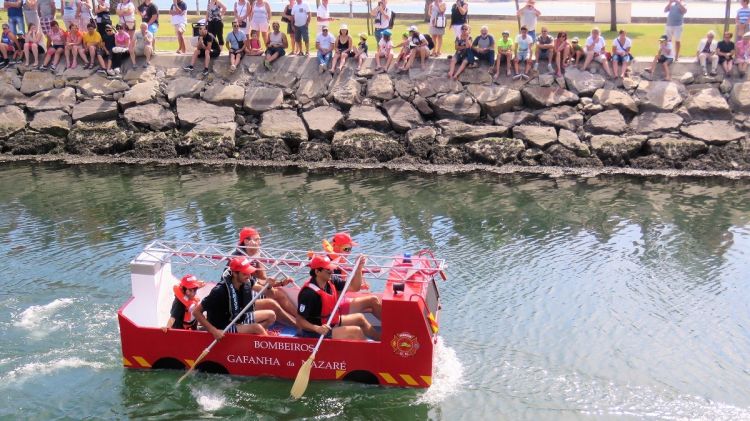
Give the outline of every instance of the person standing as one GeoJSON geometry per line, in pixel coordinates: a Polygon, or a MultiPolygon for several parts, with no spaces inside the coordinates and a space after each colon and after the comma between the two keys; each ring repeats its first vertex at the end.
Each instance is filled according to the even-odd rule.
{"type": "Polygon", "coordinates": [[[291,43],[291,53],[293,56],[296,52],[296,41],[295,43],[293,28],[294,28],[292,11],[295,3],[294,0],[289,0],[289,3],[284,7],[281,18],[282,22],[286,23],[286,33],[290,39],[291,43]]]}
{"type": "Polygon", "coordinates": [[[429,10],[430,20],[429,33],[432,37],[436,47],[430,56],[437,57],[441,55],[443,39],[444,34],[445,34],[446,20],[445,12],[447,7],[444,0],[434,0],[430,5],[429,10]]]}
{"type": "Polygon", "coordinates": [[[219,47],[219,52],[224,43],[223,30],[223,17],[226,12],[226,6],[219,0],[209,0],[207,7],[207,10],[205,18],[206,22],[206,30],[214,36],[214,40],[219,47]]]}
{"type": "Polygon", "coordinates": [[[305,48],[305,56],[309,56],[309,24],[311,19],[311,15],[309,7],[303,0],[297,0],[292,10],[294,39],[298,49],[297,54],[302,55],[302,42],[304,42],[305,48]]]}
{"type": "MultiPolygon", "coordinates": [[[[135,18],[136,8],[131,0],[121,0],[121,3],[117,5],[116,11],[119,18],[119,23],[131,37],[135,34],[135,18]]],[[[106,39],[106,30],[103,38],[106,39]]]]}
{"type": "MultiPolygon", "coordinates": [[[[24,14],[22,8],[22,0],[4,0],[3,6],[8,14],[8,23],[10,27],[12,33],[15,35],[24,34],[24,14]]],[[[33,21],[28,23],[34,23],[33,21]]]]}
{"type": "Polygon", "coordinates": [[[158,16],[159,12],[157,7],[153,4],[152,0],[144,0],[144,2],[137,8],[141,16],[142,22],[147,24],[148,33],[149,32],[153,35],[152,46],[151,44],[152,50],[155,50],[155,41],[157,34],[159,26],[158,16]]]}
{"type": "Polygon", "coordinates": [[[536,33],[535,29],[537,22],[539,16],[541,16],[541,12],[535,7],[535,0],[528,0],[525,6],[517,11],[517,16],[521,17],[520,18],[520,26],[526,26],[528,31],[528,35],[532,38],[533,42],[536,43],[536,33]]]}
{"type": "Polygon", "coordinates": [[[468,2],[465,0],[456,0],[451,9],[451,27],[455,38],[458,39],[462,34],[462,28],[468,21],[468,2]]]}
{"type": "Polygon", "coordinates": [[[246,36],[246,39],[249,32],[249,28],[248,24],[249,18],[249,4],[248,0],[238,0],[234,5],[234,20],[239,24],[239,30],[243,32],[246,36]]]}
{"type": "Polygon", "coordinates": [[[77,16],[79,11],[79,0],[61,0],[62,19],[65,25],[66,29],[70,28],[71,23],[78,22],[77,16]]]}
{"type": "Polygon", "coordinates": [[[51,28],[51,22],[54,20],[56,12],[56,6],[54,0],[38,0],[39,27],[42,31],[43,34],[47,35],[51,28]]]}
{"type": "MultiPolygon", "coordinates": [[[[109,0],[97,0],[95,8],[96,24],[97,31],[102,37],[106,32],[106,26],[111,25],[110,8],[110,4],[109,0]]],[[[88,28],[88,24],[81,28],[88,28]]]]}
{"type": "Polygon", "coordinates": [[[380,0],[376,8],[371,11],[371,14],[374,18],[374,26],[375,30],[374,34],[377,42],[379,42],[382,36],[383,31],[384,31],[390,27],[391,11],[387,4],[387,0],[380,0]]]}
{"type": "Polygon", "coordinates": [[[735,33],[737,38],[736,40],[739,40],[739,37],[750,29],[748,23],[750,20],[750,0],[740,0],[741,8],[737,11],[736,20],[736,29],[735,33]]]}
{"type": "Polygon", "coordinates": [[[39,27],[40,27],[39,21],[38,4],[38,0],[20,0],[23,2],[22,9],[25,24],[33,23],[39,27]]]}
{"type": "Polygon", "coordinates": [[[184,37],[184,34],[187,22],[187,4],[182,0],[172,0],[172,4],[170,7],[171,22],[175,30],[178,43],[178,48],[176,51],[177,54],[182,54],[186,53],[186,45],[184,37]]]}
{"type": "Polygon", "coordinates": [[[706,37],[700,41],[697,51],[697,56],[699,64],[701,65],[704,77],[708,75],[707,62],[710,58],[711,62],[712,68],[710,72],[711,76],[716,75],[718,67],[719,56],[717,54],[717,42],[715,39],[715,35],[714,31],[708,31],[706,37]]]}
{"type": "Polygon", "coordinates": [[[322,0],[316,11],[316,19],[318,27],[318,34],[322,33],[322,26],[329,27],[331,22],[333,22],[335,19],[331,17],[329,12],[328,7],[329,0],[322,0]]]}
{"type": "Polygon", "coordinates": [[[674,62],[679,59],[681,41],[681,36],[683,31],[684,17],[687,11],[685,1],[681,0],[669,0],[664,10],[667,14],[666,33],[667,38],[673,43],[675,48],[674,55],[674,62]]]}
{"type": "Polygon", "coordinates": [[[259,33],[264,44],[267,48],[268,40],[268,36],[270,24],[271,10],[269,3],[264,0],[256,0],[252,5],[250,12],[249,19],[250,23],[249,24],[251,31],[254,30],[259,33]]]}
{"type": "MultiPolygon", "coordinates": [[[[78,24],[76,25],[78,28],[86,26],[91,20],[94,16],[90,0],[79,0],[79,5],[77,17],[78,24]]],[[[67,29],[70,30],[70,28],[67,29]]]]}

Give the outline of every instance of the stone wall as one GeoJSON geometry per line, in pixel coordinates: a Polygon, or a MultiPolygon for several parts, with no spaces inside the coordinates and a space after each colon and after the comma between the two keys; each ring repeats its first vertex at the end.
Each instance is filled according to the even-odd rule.
{"type": "Polygon", "coordinates": [[[616,81],[606,80],[600,75],[570,69],[563,79],[544,74],[529,81],[513,81],[506,78],[493,82],[485,67],[467,70],[457,82],[446,78],[448,61],[430,60],[427,70],[413,69],[407,74],[375,74],[369,69],[358,73],[350,66],[340,75],[319,74],[315,58],[286,57],[268,72],[257,58],[246,58],[240,70],[230,74],[226,56],[219,59],[207,77],[181,70],[190,57],[159,55],[150,68],[125,69],[122,77],[111,78],[80,69],[58,69],[57,74],[13,68],[0,71],[0,151],[4,154],[50,154],[105,155],[142,158],[170,158],[219,159],[229,157],[252,160],[422,163],[586,167],[609,166],[654,169],[750,170],[750,82],[698,76],[681,69],[673,82],[649,81],[636,76],[616,81]]]}

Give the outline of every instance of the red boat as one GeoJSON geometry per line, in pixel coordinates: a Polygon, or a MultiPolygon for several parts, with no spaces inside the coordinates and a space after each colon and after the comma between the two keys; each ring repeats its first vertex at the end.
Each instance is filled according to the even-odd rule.
{"type": "MultiPolygon", "coordinates": [[[[435,258],[430,251],[424,250],[412,256],[368,256],[363,276],[373,290],[366,292],[349,292],[346,296],[373,293],[382,298],[382,321],[367,314],[368,320],[381,331],[381,341],[364,341],[325,339],[316,356],[310,376],[311,380],[346,380],[388,386],[426,388],[431,385],[440,306],[437,278],[444,278],[445,261],[435,258]]],[[[187,369],[214,339],[208,332],[170,329],[165,333],[160,328],[166,325],[174,296],[173,287],[192,266],[216,267],[216,279],[236,246],[158,241],[153,241],[131,263],[132,296],[118,311],[124,367],[135,369],[187,369]]],[[[270,328],[277,335],[269,336],[228,333],[194,369],[201,371],[236,375],[294,379],[302,363],[308,358],[317,340],[297,337],[295,328],[276,324],[270,328]]],[[[280,273],[291,276],[297,282],[281,288],[296,305],[300,285],[309,275],[308,252],[262,248],[259,254],[250,258],[261,261],[268,269],[269,276],[280,273]]],[[[198,291],[198,296],[204,298],[215,284],[208,283],[198,291]]],[[[341,257],[340,266],[345,269],[354,265],[345,257],[341,257]]]]}

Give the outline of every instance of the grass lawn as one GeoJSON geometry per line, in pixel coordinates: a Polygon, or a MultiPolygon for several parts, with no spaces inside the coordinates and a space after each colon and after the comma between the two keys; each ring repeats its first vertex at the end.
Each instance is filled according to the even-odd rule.
{"type": "MultiPolygon", "coordinates": [[[[618,29],[625,29],[633,42],[632,55],[637,56],[654,56],[658,48],[658,37],[664,33],[664,24],[633,24],[629,25],[618,25],[618,29]]],[[[709,30],[713,30],[719,35],[724,27],[719,24],[690,24],[685,27],[682,38],[681,53],[682,57],[694,56],[699,42],[709,30]]],[[[510,30],[512,39],[517,35],[517,22],[486,19],[472,19],[470,23],[472,30],[472,36],[478,36],[480,27],[487,24],[490,33],[496,38],[500,37],[501,32],[506,29],[510,30]]],[[[569,39],[577,35],[584,42],[594,24],[586,23],[569,23],[555,22],[546,25],[554,38],[558,31],[565,30],[569,32],[569,39]]],[[[366,21],[362,18],[347,19],[333,22],[332,27],[334,36],[338,33],[338,28],[341,23],[348,23],[350,34],[357,44],[359,33],[366,33],[366,21]]],[[[394,30],[394,42],[401,42],[400,33],[404,32],[409,25],[417,25],[423,33],[427,33],[428,25],[422,21],[408,20],[397,20],[394,30]]],[[[452,54],[454,50],[452,43],[452,32],[448,28],[444,41],[443,54],[452,54]]],[[[177,45],[176,41],[157,41],[157,50],[172,51],[176,50],[177,45]]],[[[603,35],[607,42],[607,49],[611,49],[611,42],[616,37],[616,33],[608,31],[610,24],[602,24],[603,35]]],[[[174,37],[174,32],[171,25],[162,25],[159,33],[159,37],[174,37]]],[[[314,51],[314,40],[316,29],[313,16],[310,30],[311,44],[310,49],[314,51]]],[[[376,43],[373,35],[368,38],[369,51],[374,51],[376,43]]],[[[231,31],[231,23],[229,19],[225,19],[225,39],[227,33],[231,31]]],[[[199,17],[191,16],[189,21],[196,22],[199,17]]],[[[274,14],[273,20],[279,20],[280,14],[274,14]]],[[[285,32],[285,26],[283,22],[281,30],[285,32]]],[[[541,25],[537,29],[537,34],[540,33],[541,25]]],[[[191,29],[187,30],[191,36],[191,29]]],[[[720,34],[717,39],[721,38],[720,34]]]]}

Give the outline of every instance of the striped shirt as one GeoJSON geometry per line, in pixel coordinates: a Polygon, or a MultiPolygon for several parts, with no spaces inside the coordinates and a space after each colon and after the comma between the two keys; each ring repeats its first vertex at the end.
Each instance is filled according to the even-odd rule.
{"type": "Polygon", "coordinates": [[[750,8],[740,8],[737,13],[737,19],[740,24],[747,24],[750,19],[750,8]]]}

